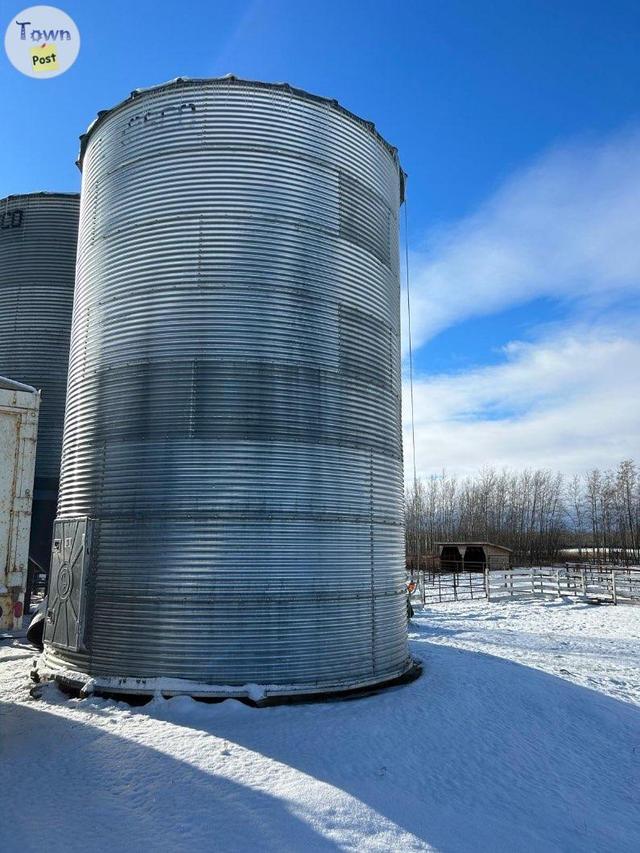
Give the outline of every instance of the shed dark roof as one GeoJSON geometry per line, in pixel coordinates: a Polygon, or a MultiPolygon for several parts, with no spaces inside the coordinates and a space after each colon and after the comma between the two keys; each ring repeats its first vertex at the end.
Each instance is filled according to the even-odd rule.
{"type": "Polygon", "coordinates": [[[457,541],[451,542],[440,542],[436,543],[437,547],[453,546],[456,547],[461,546],[470,547],[468,546],[481,547],[488,546],[511,553],[513,550],[505,546],[487,541],[457,541]]]}

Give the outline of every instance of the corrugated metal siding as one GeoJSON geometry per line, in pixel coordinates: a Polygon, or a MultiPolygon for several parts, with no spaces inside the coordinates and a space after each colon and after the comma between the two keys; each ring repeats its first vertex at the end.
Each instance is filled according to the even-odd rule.
{"type": "Polygon", "coordinates": [[[79,210],[79,195],[35,193],[0,199],[0,373],[40,389],[42,394],[35,477],[57,480],[59,476],[74,284],[79,210]]]}
{"type": "Polygon", "coordinates": [[[333,105],[293,91],[225,80],[166,86],[140,94],[101,118],[85,143],[77,289],[73,324],[59,516],[95,518],[85,655],[58,651],[56,656],[94,675],[169,676],[216,684],[291,684],[312,689],[391,678],[407,668],[404,573],[397,226],[402,177],[394,154],[367,126],[333,105]]]}

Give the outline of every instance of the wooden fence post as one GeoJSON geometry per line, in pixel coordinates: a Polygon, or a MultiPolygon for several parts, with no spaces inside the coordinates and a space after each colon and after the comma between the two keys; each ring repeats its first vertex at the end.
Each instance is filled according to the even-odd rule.
{"type": "Polygon", "coordinates": [[[575,597],[576,593],[575,584],[575,580],[574,576],[570,573],[570,567],[568,561],[564,565],[564,569],[565,579],[567,587],[567,594],[572,593],[575,597]]]}
{"type": "Polygon", "coordinates": [[[486,597],[489,602],[490,600],[490,584],[489,565],[485,565],[485,585],[486,597]]]}
{"type": "Polygon", "coordinates": [[[616,572],[615,568],[611,568],[612,590],[612,597],[614,605],[617,605],[617,601],[616,578],[616,572]]]}

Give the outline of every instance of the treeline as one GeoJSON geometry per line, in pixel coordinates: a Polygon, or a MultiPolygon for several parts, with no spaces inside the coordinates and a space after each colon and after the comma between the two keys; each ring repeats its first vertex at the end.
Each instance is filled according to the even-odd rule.
{"type": "Polygon", "coordinates": [[[529,470],[519,471],[484,469],[475,476],[460,479],[447,473],[418,481],[416,489],[410,488],[406,496],[407,558],[410,565],[437,553],[436,543],[446,541],[490,541],[514,549],[514,559],[521,563],[535,563],[568,559],[566,549],[578,549],[574,558],[616,562],[637,562],[640,545],[640,474],[633,460],[624,460],[613,470],[593,470],[581,476],[568,477],[546,470],[529,470]]]}

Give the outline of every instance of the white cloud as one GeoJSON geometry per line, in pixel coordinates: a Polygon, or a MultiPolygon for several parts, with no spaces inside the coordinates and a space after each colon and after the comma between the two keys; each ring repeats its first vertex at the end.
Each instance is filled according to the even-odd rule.
{"type": "MultiPolygon", "coordinates": [[[[564,302],[567,316],[562,326],[537,330],[537,339],[506,345],[501,363],[415,379],[417,466],[421,474],[433,474],[443,469],[468,474],[484,466],[541,467],[570,472],[614,465],[623,457],[640,456],[640,316],[620,316],[620,306],[640,293],[640,132],[637,128],[596,143],[575,144],[554,150],[506,182],[477,212],[427,238],[425,251],[413,255],[412,313],[415,350],[442,330],[475,316],[489,315],[543,296],[564,302]]],[[[409,393],[404,389],[406,468],[411,473],[409,393]]]]}
{"type": "MultiPolygon", "coordinates": [[[[621,335],[614,330],[597,326],[588,329],[577,326],[536,343],[514,343],[504,349],[505,362],[453,375],[436,376],[415,382],[416,437],[418,470],[425,476],[444,469],[468,474],[484,466],[539,467],[578,473],[593,467],[609,467],[623,458],[637,456],[640,443],[640,335],[621,335]]],[[[410,431],[404,432],[408,473],[411,467],[410,431]]],[[[405,390],[405,424],[409,424],[409,393],[405,390]]]]}
{"type": "Polygon", "coordinates": [[[446,328],[471,316],[487,315],[541,296],[573,300],[581,305],[602,306],[630,292],[640,291],[640,130],[634,129],[597,143],[574,144],[553,150],[529,168],[512,177],[476,213],[447,228],[441,229],[427,239],[424,251],[412,254],[412,302],[414,347],[446,328]]]}

